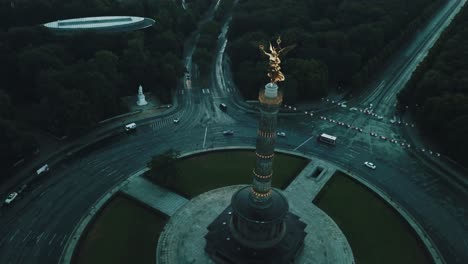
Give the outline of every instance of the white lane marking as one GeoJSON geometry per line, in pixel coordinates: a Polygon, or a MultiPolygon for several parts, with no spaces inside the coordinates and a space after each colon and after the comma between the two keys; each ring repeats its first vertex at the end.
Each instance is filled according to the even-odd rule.
{"type": "Polygon", "coordinates": [[[53,241],[56,236],[56,233],[54,233],[54,234],[50,241],[49,240],[49,245],[51,245],[53,241]]]}
{"type": "Polygon", "coordinates": [[[203,147],[201,148],[205,148],[206,139],[207,133],[207,126],[205,129],[204,139],[203,143],[203,147]]]}
{"type": "Polygon", "coordinates": [[[42,232],[36,239],[36,244],[39,242],[44,234],[44,232],[42,232]]]}
{"type": "Polygon", "coordinates": [[[23,240],[24,243],[26,240],[32,232],[31,229],[23,240]]]}
{"type": "Polygon", "coordinates": [[[19,231],[19,230],[18,228],[12,236],[11,236],[9,241],[11,242],[18,233],[19,231]]]}
{"type": "Polygon", "coordinates": [[[68,235],[69,234],[65,234],[60,244],[61,247],[62,245],[66,239],[68,235]]]}
{"type": "Polygon", "coordinates": [[[305,144],[313,138],[315,136],[312,136],[310,137],[301,144],[294,149],[295,150],[296,150],[305,144]]]}

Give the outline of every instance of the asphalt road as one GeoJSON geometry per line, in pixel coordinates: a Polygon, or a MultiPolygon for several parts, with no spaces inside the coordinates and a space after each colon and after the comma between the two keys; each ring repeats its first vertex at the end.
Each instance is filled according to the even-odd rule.
{"type": "MultiPolygon", "coordinates": [[[[199,33],[193,33],[185,48],[186,63],[190,76],[184,77],[183,84],[178,93],[178,111],[172,115],[159,119],[147,120],[132,134],[120,134],[94,147],[69,158],[32,186],[12,206],[1,208],[0,229],[0,263],[57,263],[66,241],[78,221],[101,196],[132,173],[144,167],[152,156],[170,148],[182,151],[188,151],[212,147],[233,146],[251,146],[255,144],[257,125],[256,115],[237,107],[233,100],[237,95],[228,73],[219,68],[223,63],[225,35],[221,34],[217,60],[211,87],[198,87],[196,70],[192,66],[191,55],[199,33]],[[227,112],[223,112],[218,108],[221,102],[228,104],[227,112]],[[234,136],[223,136],[223,130],[234,130],[234,136]],[[180,122],[176,124],[171,121],[175,118],[180,118],[180,122]]],[[[401,127],[389,122],[393,115],[396,93],[406,81],[419,60],[423,58],[431,41],[437,39],[425,37],[436,33],[435,28],[442,29],[450,18],[441,14],[428,24],[428,28],[421,31],[405,52],[399,55],[384,73],[373,91],[350,102],[347,108],[336,107],[322,114],[327,120],[320,119],[318,114],[313,116],[306,114],[279,118],[277,131],[285,131],[286,137],[277,137],[277,148],[296,150],[328,161],[346,170],[350,170],[381,188],[390,195],[416,218],[436,243],[448,263],[468,263],[468,215],[467,193],[455,187],[433,168],[415,158],[419,154],[417,149],[400,146],[406,140],[401,135],[401,127]],[[323,132],[338,136],[337,146],[331,146],[315,141],[316,137],[323,132]],[[358,111],[349,111],[351,107],[364,108],[372,102],[374,111],[385,118],[381,119],[358,111]],[[376,171],[363,166],[364,160],[374,162],[377,166],[376,171]],[[371,136],[370,131],[385,136],[387,140],[371,136]],[[363,129],[363,132],[347,127],[346,124],[363,129]],[[387,139],[396,139],[400,144],[392,143],[387,139]],[[437,23],[439,17],[445,22],[437,23]],[[336,124],[344,121],[344,126],[336,124]]],[[[451,0],[448,5],[460,3],[451,0]]],[[[440,13],[452,10],[448,7],[440,13]]]]}

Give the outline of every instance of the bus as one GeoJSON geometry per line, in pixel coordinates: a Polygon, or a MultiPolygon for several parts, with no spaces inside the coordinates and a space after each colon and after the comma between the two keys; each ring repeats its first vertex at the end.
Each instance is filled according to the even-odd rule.
{"type": "Polygon", "coordinates": [[[328,144],[335,145],[336,141],[337,138],[334,136],[323,133],[318,137],[319,142],[320,141],[328,144]]]}

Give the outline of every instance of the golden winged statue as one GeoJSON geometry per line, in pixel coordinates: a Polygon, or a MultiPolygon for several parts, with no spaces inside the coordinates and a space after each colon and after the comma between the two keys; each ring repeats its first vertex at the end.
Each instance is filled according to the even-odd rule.
{"type": "Polygon", "coordinates": [[[291,45],[284,48],[279,47],[281,43],[281,39],[279,36],[276,42],[278,47],[273,47],[270,42],[270,44],[269,48],[270,52],[265,51],[264,47],[263,45],[259,45],[260,50],[266,55],[269,57],[269,69],[268,74],[267,74],[271,81],[271,83],[274,83],[285,80],[285,77],[281,71],[280,63],[281,63],[280,57],[282,57],[289,51],[293,49],[296,45],[291,45]]]}

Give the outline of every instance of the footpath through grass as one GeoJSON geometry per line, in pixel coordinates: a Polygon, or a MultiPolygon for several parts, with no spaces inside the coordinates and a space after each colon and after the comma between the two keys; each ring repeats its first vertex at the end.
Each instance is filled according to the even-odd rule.
{"type": "MultiPolygon", "coordinates": [[[[252,181],[252,172],[255,165],[255,155],[254,151],[240,150],[232,151],[217,151],[188,157],[178,161],[177,166],[178,175],[174,180],[173,189],[177,192],[187,197],[193,197],[209,190],[225,186],[240,184],[250,184],[252,181]]],[[[279,153],[275,153],[273,165],[273,187],[284,189],[302,170],[307,164],[309,160],[299,157],[279,153]]]]}
{"type": "Polygon", "coordinates": [[[367,188],[351,178],[342,173],[337,173],[327,184],[317,197],[314,202],[319,207],[327,213],[338,225],[346,236],[352,248],[356,263],[365,264],[420,264],[433,263],[424,245],[415,232],[409,225],[397,212],[378,196],[367,188]]]}
{"type": "Polygon", "coordinates": [[[78,251],[71,263],[78,264],[101,264],[105,263],[122,264],[138,263],[141,264],[154,264],[157,241],[162,230],[167,220],[165,216],[157,213],[141,204],[123,195],[116,195],[107,205],[99,215],[89,230],[85,235],[77,249],[78,251]]]}

